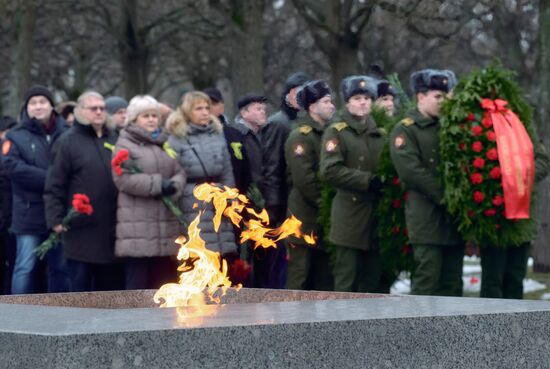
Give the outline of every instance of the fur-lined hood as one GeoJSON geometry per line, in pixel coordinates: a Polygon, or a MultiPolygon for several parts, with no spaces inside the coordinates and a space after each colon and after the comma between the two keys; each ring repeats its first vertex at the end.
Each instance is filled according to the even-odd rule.
{"type": "MultiPolygon", "coordinates": [[[[168,119],[166,126],[168,132],[176,137],[180,138],[184,138],[188,136],[195,128],[195,127],[199,129],[203,127],[198,126],[190,124],[186,120],[182,119],[168,119]]],[[[223,132],[223,126],[217,117],[211,115],[210,120],[210,124],[204,127],[206,129],[211,129],[214,133],[219,133],[223,132]]]]}

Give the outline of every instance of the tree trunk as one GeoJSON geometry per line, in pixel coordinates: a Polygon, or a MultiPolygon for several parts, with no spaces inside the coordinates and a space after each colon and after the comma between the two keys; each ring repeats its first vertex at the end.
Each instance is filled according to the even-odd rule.
{"type": "MultiPolygon", "coordinates": [[[[537,114],[538,132],[546,148],[550,150],[550,129],[549,124],[550,116],[548,107],[550,99],[550,2],[546,1],[540,1],[539,18],[539,37],[538,41],[539,51],[539,55],[537,73],[537,77],[539,84],[537,114]]],[[[550,273],[550,207],[546,204],[550,204],[550,180],[548,177],[538,185],[537,194],[537,214],[541,227],[533,248],[534,266],[534,271],[550,273]]]]}
{"type": "Polygon", "coordinates": [[[340,84],[343,78],[355,74],[359,74],[360,70],[358,56],[358,46],[355,42],[347,40],[349,41],[337,41],[331,51],[329,58],[329,63],[331,70],[331,83],[332,87],[336,93],[336,101],[340,102],[340,84]]]}
{"type": "Polygon", "coordinates": [[[31,80],[31,68],[34,45],[34,35],[36,23],[36,4],[35,0],[21,0],[19,9],[17,10],[19,19],[18,24],[17,41],[17,45],[14,51],[13,57],[12,84],[13,87],[11,91],[8,106],[7,113],[15,117],[18,116],[24,94],[30,86],[31,80]]]}
{"type": "Polygon", "coordinates": [[[145,44],[144,35],[140,34],[139,30],[138,5],[136,0],[120,0],[121,19],[120,28],[120,39],[125,41],[119,43],[121,62],[126,98],[129,99],[136,95],[147,93],[149,88],[148,80],[150,56],[149,47],[145,44]]]}
{"type": "MultiPolygon", "coordinates": [[[[241,96],[250,92],[264,93],[263,56],[264,41],[263,30],[263,20],[264,0],[253,1],[241,0],[234,0],[232,3],[232,44],[233,46],[231,56],[231,76],[233,95],[235,101],[241,96]]],[[[228,109],[235,105],[226,103],[226,108],[228,109]]],[[[230,110],[228,113],[233,114],[230,110]]]]}

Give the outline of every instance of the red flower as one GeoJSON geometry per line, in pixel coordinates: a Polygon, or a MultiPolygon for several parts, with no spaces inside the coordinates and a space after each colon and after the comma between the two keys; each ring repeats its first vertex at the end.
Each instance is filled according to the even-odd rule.
{"type": "Polygon", "coordinates": [[[496,180],[501,178],[501,171],[500,167],[496,166],[498,167],[494,167],[490,172],[490,176],[491,178],[496,180]]]}
{"type": "Polygon", "coordinates": [[[91,215],[93,212],[93,208],[90,203],[89,197],[87,195],[83,194],[73,194],[72,206],[77,213],[91,215]]]}
{"type": "Polygon", "coordinates": [[[129,154],[128,150],[124,149],[121,149],[116,153],[111,162],[112,167],[116,175],[119,176],[123,174],[122,165],[123,163],[129,159],[129,154]]]}
{"type": "Polygon", "coordinates": [[[474,136],[479,136],[481,135],[483,130],[481,126],[477,125],[471,128],[471,131],[474,136]]]}
{"type": "Polygon", "coordinates": [[[471,218],[475,216],[475,212],[471,210],[468,210],[467,213],[468,217],[471,218]]]}
{"type": "Polygon", "coordinates": [[[486,156],[489,160],[497,160],[498,158],[498,153],[496,149],[494,148],[487,151],[486,156]]]}
{"type": "Polygon", "coordinates": [[[479,141],[477,141],[472,144],[472,149],[474,152],[478,152],[478,153],[482,151],[483,149],[483,144],[479,141]]]}
{"type": "Polygon", "coordinates": [[[483,119],[482,120],[482,125],[486,128],[488,129],[492,127],[493,125],[492,119],[491,119],[490,115],[485,115],[483,119]]]}
{"type": "Polygon", "coordinates": [[[398,226],[394,226],[391,230],[392,234],[396,234],[400,233],[400,227],[398,226]]]}
{"type": "Polygon", "coordinates": [[[495,224],[495,227],[498,231],[501,227],[501,225],[499,224],[495,224]]]}
{"type": "Polygon", "coordinates": [[[232,263],[229,267],[229,271],[230,279],[234,284],[245,283],[249,276],[252,269],[249,263],[245,260],[239,258],[232,263]]]}
{"type": "Polygon", "coordinates": [[[472,165],[476,168],[480,169],[484,167],[485,165],[485,160],[483,158],[477,157],[477,158],[473,160],[472,165]]]}
{"type": "Polygon", "coordinates": [[[466,121],[472,122],[477,120],[476,116],[472,113],[470,112],[466,118],[466,121]]]}
{"type": "Polygon", "coordinates": [[[473,195],[473,201],[479,204],[480,203],[482,203],[485,198],[485,196],[482,192],[478,191],[475,191],[473,195]]]}
{"type": "Polygon", "coordinates": [[[411,253],[412,251],[411,246],[407,244],[402,247],[401,252],[406,255],[411,253]]]}
{"type": "Polygon", "coordinates": [[[484,215],[488,217],[491,217],[496,215],[496,209],[492,208],[491,208],[489,209],[488,209],[484,211],[484,215]]]}
{"type": "Polygon", "coordinates": [[[488,131],[486,134],[487,139],[490,141],[495,141],[496,139],[496,135],[494,131],[488,131]]]}
{"type": "Polygon", "coordinates": [[[459,143],[458,148],[460,149],[458,150],[464,151],[465,149],[465,143],[459,143]]]}
{"type": "Polygon", "coordinates": [[[483,182],[483,176],[479,173],[473,173],[470,178],[471,183],[475,185],[480,184],[483,182]]]}
{"type": "Polygon", "coordinates": [[[404,201],[407,201],[408,199],[408,192],[405,192],[404,196],[403,197],[404,201]]]}
{"type": "Polygon", "coordinates": [[[478,278],[474,276],[473,275],[470,279],[470,284],[475,284],[479,283],[479,278],[478,278]]]}
{"type": "Polygon", "coordinates": [[[398,186],[400,183],[399,177],[393,177],[392,182],[393,185],[398,186]]]}
{"type": "Polygon", "coordinates": [[[408,237],[409,233],[408,232],[408,228],[404,228],[403,230],[403,234],[408,237]]]}
{"type": "Polygon", "coordinates": [[[500,195],[497,195],[493,198],[492,203],[493,205],[499,207],[497,206],[501,206],[504,202],[504,198],[500,195]]]}
{"type": "Polygon", "coordinates": [[[400,199],[396,199],[392,201],[392,207],[396,209],[401,207],[402,203],[400,199]]]}

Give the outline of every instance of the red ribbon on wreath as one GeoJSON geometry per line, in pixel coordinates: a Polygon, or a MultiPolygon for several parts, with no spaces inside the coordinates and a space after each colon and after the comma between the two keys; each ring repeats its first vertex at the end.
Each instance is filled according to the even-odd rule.
{"type": "Polygon", "coordinates": [[[534,172],[535,168],[533,144],[524,126],[515,113],[507,108],[508,101],[500,99],[493,100],[483,99],[481,105],[485,112],[483,120],[488,124],[492,123],[495,130],[499,164],[501,169],[505,208],[505,219],[530,219],[530,204],[534,183],[534,172]]]}

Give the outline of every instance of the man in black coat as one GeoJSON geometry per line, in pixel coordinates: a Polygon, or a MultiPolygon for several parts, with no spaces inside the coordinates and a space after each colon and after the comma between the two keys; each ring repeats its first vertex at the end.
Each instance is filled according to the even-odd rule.
{"type": "MultiPolygon", "coordinates": [[[[43,196],[46,173],[50,163],[50,153],[57,140],[68,127],[64,120],[54,111],[53,95],[45,86],[35,85],[26,92],[20,119],[21,123],[9,131],[2,146],[3,162],[6,172],[10,179],[13,193],[12,221],[11,230],[16,236],[17,249],[15,265],[12,280],[12,294],[36,293],[37,257],[35,253],[36,248],[48,237],[48,228],[45,221],[43,196]]],[[[48,291],[53,292],[64,292],[67,288],[65,263],[58,248],[47,254],[48,272],[48,291]]]]}
{"type": "Polygon", "coordinates": [[[60,140],[56,148],[52,164],[48,172],[45,191],[46,215],[48,226],[58,233],[63,233],[64,251],[69,270],[71,291],[111,290],[123,288],[123,272],[121,264],[117,263],[114,254],[117,200],[117,190],[112,180],[111,160],[112,148],[116,140],[116,135],[106,127],[105,101],[98,92],[88,91],[79,97],[75,111],[75,121],[73,126],[60,140]],[[72,199],[75,193],[88,195],[93,209],[92,215],[79,215],[70,223],[68,230],[63,227],[62,220],[70,208],[72,199]]]}
{"type": "MultiPolygon", "coordinates": [[[[10,180],[3,165],[2,160],[0,160],[0,288],[2,293],[7,294],[11,294],[11,284],[16,252],[16,244],[14,235],[10,231],[12,211],[12,193],[10,180]]],[[[0,119],[0,141],[3,145],[7,132],[18,123],[12,116],[5,116],[0,119]]]]}

